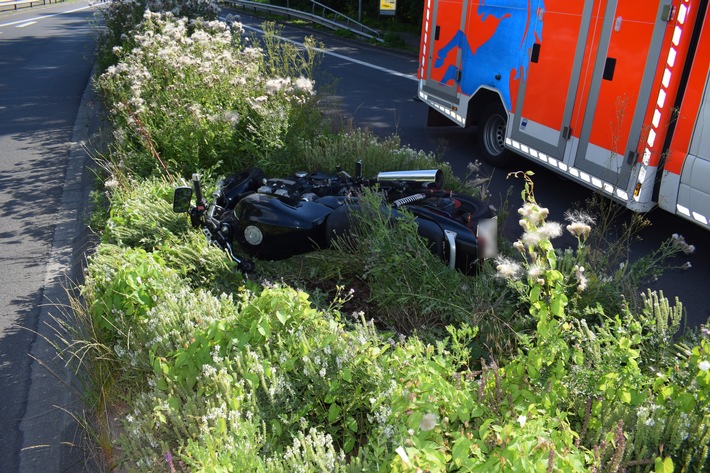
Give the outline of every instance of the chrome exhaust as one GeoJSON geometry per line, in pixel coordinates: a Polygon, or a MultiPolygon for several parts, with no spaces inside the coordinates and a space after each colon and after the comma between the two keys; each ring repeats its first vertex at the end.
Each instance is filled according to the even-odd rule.
{"type": "Polygon", "coordinates": [[[444,176],[443,171],[436,169],[431,170],[418,170],[400,171],[380,172],[377,176],[377,182],[406,182],[427,183],[432,184],[436,187],[439,188],[443,186],[444,176]]]}

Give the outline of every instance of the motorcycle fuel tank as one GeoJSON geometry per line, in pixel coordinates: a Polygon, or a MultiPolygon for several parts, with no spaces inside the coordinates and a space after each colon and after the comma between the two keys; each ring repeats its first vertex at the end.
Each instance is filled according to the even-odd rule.
{"type": "Polygon", "coordinates": [[[316,201],[295,201],[275,195],[255,193],[240,200],[234,211],[237,223],[234,238],[242,247],[248,253],[262,259],[283,259],[298,254],[326,247],[324,223],[333,209],[316,201]]]}

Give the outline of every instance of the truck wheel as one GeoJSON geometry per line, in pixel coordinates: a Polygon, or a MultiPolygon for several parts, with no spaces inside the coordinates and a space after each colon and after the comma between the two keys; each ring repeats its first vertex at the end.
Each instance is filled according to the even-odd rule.
{"type": "Polygon", "coordinates": [[[512,153],[504,147],[507,122],[507,115],[501,106],[494,102],[485,106],[479,117],[477,134],[478,142],[478,146],[481,158],[491,165],[498,167],[503,167],[510,163],[512,157],[512,153]]]}

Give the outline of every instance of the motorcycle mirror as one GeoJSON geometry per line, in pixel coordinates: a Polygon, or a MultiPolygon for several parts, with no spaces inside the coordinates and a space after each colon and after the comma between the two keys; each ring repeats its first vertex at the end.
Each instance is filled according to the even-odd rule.
{"type": "Polygon", "coordinates": [[[173,211],[176,213],[184,213],[189,211],[191,203],[192,195],[192,187],[182,186],[174,189],[173,204],[173,211]]]}

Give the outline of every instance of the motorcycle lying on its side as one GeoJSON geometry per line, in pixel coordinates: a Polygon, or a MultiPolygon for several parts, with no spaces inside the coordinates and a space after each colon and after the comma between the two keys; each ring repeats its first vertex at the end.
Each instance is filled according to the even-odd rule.
{"type": "Polygon", "coordinates": [[[199,175],[193,174],[192,187],[186,186],[175,188],[172,208],[176,212],[187,212],[194,227],[201,228],[208,240],[226,251],[244,274],[255,270],[253,261],[236,257],[234,249],[235,244],[246,254],[261,259],[277,260],[328,247],[334,239],[355,232],[354,221],[363,210],[358,197],[365,188],[375,189],[383,198],[383,205],[395,224],[402,208],[414,215],[419,234],[427,240],[430,250],[454,268],[471,275],[481,261],[496,255],[497,225],[492,209],[480,200],[442,189],[444,173],[440,170],[424,170],[381,172],[373,179],[362,179],[362,164],[358,161],[354,177],[339,169],[333,174],[299,172],[290,177],[265,179],[262,171],[257,168],[245,170],[218,182],[209,202],[204,197],[199,175]],[[192,205],[193,189],[196,203],[192,205]]]}

